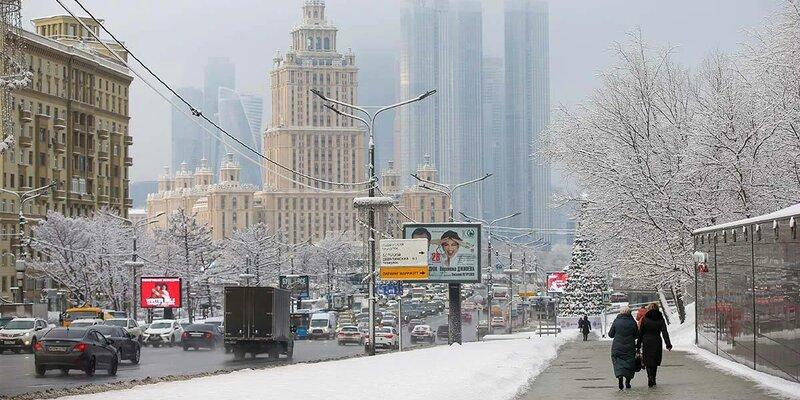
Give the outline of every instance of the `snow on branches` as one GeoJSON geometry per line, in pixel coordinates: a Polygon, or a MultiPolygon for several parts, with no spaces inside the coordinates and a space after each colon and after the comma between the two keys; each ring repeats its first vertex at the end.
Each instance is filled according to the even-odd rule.
{"type": "Polygon", "coordinates": [[[638,277],[637,282],[648,287],[662,283],[681,284],[692,277],[692,230],[710,224],[768,212],[800,201],[800,168],[800,43],[796,39],[800,30],[800,13],[794,3],[790,2],[778,21],[756,37],[756,43],[735,55],[717,54],[709,57],[694,74],[674,60],[673,49],[654,49],[647,46],[639,35],[633,35],[629,43],[614,45],[617,62],[602,75],[602,84],[587,102],[573,109],[561,109],[555,114],[544,146],[553,160],[562,164],[581,186],[586,198],[572,197],[585,206],[578,212],[584,234],[591,238],[600,265],[624,278],[638,277]]]}

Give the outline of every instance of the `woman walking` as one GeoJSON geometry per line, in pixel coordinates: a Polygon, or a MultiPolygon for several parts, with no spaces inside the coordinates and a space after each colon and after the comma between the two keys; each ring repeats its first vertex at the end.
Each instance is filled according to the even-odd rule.
{"type": "Polygon", "coordinates": [[[637,350],[641,347],[642,357],[642,362],[645,366],[648,377],[648,387],[652,387],[656,386],[656,379],[657,369],[662,360],[662,336],[667,349],[671,351],[672,347],[667,329],[667,325],[657,303],[653,303],[648,306],[648,310],[641,322],[640,329],[638,335],[637,350]]]}
{"type": "Polygon", "coordinates": [[[630,382],[637,370],[636,345],[636,339],[638,336],[638,329],[637,324],[632,315],[629,307],[623,306],[611,327],[608,336],[613,339],[611,352],[611,356],[615,375],[618,379],[620,391],[624,388],[631,388],[630,382]]]}

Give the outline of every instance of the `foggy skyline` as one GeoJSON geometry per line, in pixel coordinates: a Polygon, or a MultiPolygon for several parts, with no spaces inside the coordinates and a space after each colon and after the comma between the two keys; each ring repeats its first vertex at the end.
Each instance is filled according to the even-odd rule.
{"type": "MultiPolygon", "coordinates": [[[[268,110],[268,75],[276,50],[286,51],[289,44],[289,32],[298,20],[302,1],[261,1],[251,0],[224,2],[193,0],[160,1],[140,0],[134,4],[121,0],[85,0],[84,4],[122,41],[174,88],[191,86],[202,87],[204,66],[208,57],[228,57],[236,65],[236,90],[263,95],[268,110]]],[[[550,2],[551,107],[583,101],[599,83],[596,75],[609,65],[611,42],[625,42],[629,33],[639,28],[650,46],[676,45],[677,59],[692,69],[714,50],[735,51],[746,36],[745,32],[758,26],[778,0],[700,1],[679,0],[667,3],[645,3],[628,0],[593,1],[563,0],[550,2]]],[[[397,52],[400,34],[399,15],[401,0],[326,0],[329,17],[338,28],[340,49],[353,48],[360,70],[360,98],[365,105],[394,102],[397,89],[397,52]]],[[[135,140],[131,181],[154,180],[164,165],[170,165],[170,106],[136,78],[131,90],[131,133],[135,140]]],[[[485,57],[503,57],[503,0],[484,0],[483,51],[485,57]]],[[[31,31],[30,19],[64,12],[54,1],[30,0],[23,3],[23,25],[31,31]]],[[[392,134],[393,115],[378,125],[378,143],[392,134]]],[[[378,147],[380,167],[392,156],[378,147]]],[[[67,1],[73,11],[82,16],[76,3],[67,1]]]]}

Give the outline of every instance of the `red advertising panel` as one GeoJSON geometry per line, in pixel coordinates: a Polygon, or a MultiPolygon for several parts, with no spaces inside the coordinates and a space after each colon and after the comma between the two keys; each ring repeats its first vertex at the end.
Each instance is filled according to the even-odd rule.
{"type": "Polygon", "coordinates": [[[566,288],[568,276],[566,272],[553,272],[548,275],[547,284],[547,291],[553,293],[551,292],[563,293],[565,288],[566,288]]]}
{"type": "Polygon", "coordinates": [[[140,277],[140,308],[180,308],[182,295],[181,279],[176,277],[140,277]]]}

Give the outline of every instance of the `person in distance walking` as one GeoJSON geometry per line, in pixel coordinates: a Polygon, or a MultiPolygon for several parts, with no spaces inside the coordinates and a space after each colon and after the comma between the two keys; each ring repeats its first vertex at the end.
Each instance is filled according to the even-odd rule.
{"type": "Polygon", "coordinates": [[[584,315],[582,319],[581,317],[578,322],[578,327],[583,336],[583,341],[587,341],[589,332],[591,331],[591,324],[589,320],[587,315],[584,315]]]}

